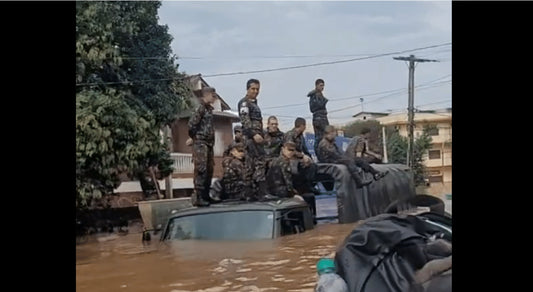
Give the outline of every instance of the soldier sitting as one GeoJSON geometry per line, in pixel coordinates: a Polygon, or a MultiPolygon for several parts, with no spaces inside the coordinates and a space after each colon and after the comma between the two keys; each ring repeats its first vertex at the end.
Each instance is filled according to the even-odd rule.
{"type": "Polygon", "coordinates": [[[297,195],[301,196],[306,201],[314,215],[316,215],[316,204],[314,194],[308,192],[300,194],[294,186],[295,183],[293,173],[291,166],[291,161],[296,153],[297,151],[297,145],[292,141],[287,141],[282,146],[280,155],[274,159],[273,159],[270,167],[267,173],[267,179],[269,195],[280,198],[293,197],[297,195]]]}
{"type": "Polygon", "coordinates": [[[229,152],[229,156],[225,157],[222,162],[223,171],[223,175],[222,179],[214,182],[211,190],[210,197],[215,201],[227,200],[244,199],[243,191],[245,186],[244,179],[244,165],[243,161],[245,152],[243,143],[232,142],[228,148],[229,152]]]}
{"type": "Polygon", "coordinates": [[[361,136],[356,136],[352,138],[344,154],[349,159],[353,160],[358,167],[362,168],[365,172],[369,172],[373,175],[375,180],[378,180],[385,176],[389,171],[382,172],[378,171],[369,164],[381,162],[381,156],[378,154],[369,150],[368,147],[368,140],[369,134],[371,130],[368,128],[363,128],[361,131],[361,136]]]}
{"type": "MultiPolygon", "coordinates": [[[[242,126],[238,125],[234,127],[234,141],[232,142],[238,143],[243,143],[244,141],[243,142],[242,126]]],[[[233,143],[231,143],[225,150],[223,153],[223,157],[231,156],[230,155],[230,153],[232,146],[233,143]]]]}
{"type": "Polygon", "coordinates": [[[351,174],[356,183],[357,188],[360,188],[373,182],[373,179],[363,179],[363,173],[362,169],[357,166],[354,161],[344,156],[335,143],[336,131],[334,127],[329,124],[326,128],[324,138],[319,142],[317,156],[320,162],[325,163],[329,163],[342,164],[346,166],[351,174]]]}

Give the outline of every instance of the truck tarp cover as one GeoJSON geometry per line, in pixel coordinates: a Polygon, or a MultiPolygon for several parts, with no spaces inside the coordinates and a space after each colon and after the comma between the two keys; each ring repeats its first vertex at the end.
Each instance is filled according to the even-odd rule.
{"type": "Polygon", "coordinates": [[[350,292],[388,292],[419,291],[433,292],[440,291],[451,291],[451,218],[436,214],[427,213],[415,216],[411,215],[382,214],[369,219],[354,229],[337,251],[335,258],[338,273],[346,282],[350,292]]]}
{"type": "MultiPolygon", "coordinates": [[[[356,184],[346,166],[341,164],[318,163],[318,180],[323,180],[331,179],[335,181],[334,187],[337,195],[338,217],[339,223],[353,223],[376,215],[385,213],[386,208],[394,201],[407,199],[416,195],[412,172],[407,166],[400,164],[371,164],[377,171],[390,171],[385,177],[362,188],[356,188],[356,184]]],[[[372,175],[368,173],[364,175],[372,175]]]]}

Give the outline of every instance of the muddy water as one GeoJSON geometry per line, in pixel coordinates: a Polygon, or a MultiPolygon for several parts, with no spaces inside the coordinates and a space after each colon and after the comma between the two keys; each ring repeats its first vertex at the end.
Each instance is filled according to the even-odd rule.
{"type": "Polygon", "coordinates": [[[90,237],[88,242],[76,246],[76,292],[121,291],[181,292],[190,291],[313,291],[317,279],[315,266],[318,258],[333,256],[338,246],[357,224],[324,223],[316,226],[313,230],[272,240],[239,242],[174,241],[170,243],[161,243],[154,238],[149,245],[142,245],[141,233],[132,233],[122,236],[116,234],[90,237]]]}

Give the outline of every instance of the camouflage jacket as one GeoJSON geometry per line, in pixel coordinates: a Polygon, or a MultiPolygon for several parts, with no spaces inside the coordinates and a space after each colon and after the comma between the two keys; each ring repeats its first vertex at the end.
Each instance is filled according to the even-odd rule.
{"type": "Polygon", "coordinates": [[[345,152],[345,156],[349,158],[353,158],[357,157],[357,153],[360,153],[359,157],[361,157],[364,152],[366,149],[365,141],[359,136],[354,136],[350,141],[347,147],[345,152]]]}
{"type": "Polygon", "coordinates": [[[273,159],[267,174],[267,178],[268,190],[270,194],[283,197],[287,195],[291,197],[298,192],[293,188],[290,160],[286,158],[282,155],[281,155],[273,159]]]}
{"type": "Polygon", "coordinates": [[[223,173],[222,183],[225,194],[239,194],[244,188],[244,163],[240,160],[236,158],[232,157],[225,157],[222,163],[223,169],[224,175],[223,173]]]}
{"type": "Polygon", "coordinates": [[[299,158],[303,157],[303,154],[307,155],[311,157],[304,140],[303,134],[297,135],[296,131],[293,127],[293,129],[289,131],[284,134],[283,143],[290,141],[294,142],[296,145],[297,154],[295,155],[299,158]]]}
{"type": "Polygon", "coordinates": [[[239,116],[241,120],[243,135],[251,139],[256,134],[263,136],[263,124],[261,112],[256,99],[248,99],[245,97],[238,102],[238,108],[239,116]]]}
{"type": "Polygon", "coordinates": [[[281,148],[283,144],[283,139],[284,133],[278,130],[278,131],[271,133],[269,133],[267,129],[264,132],[264,140],[263,144],[267,159],[268,158],[272,158],[272,159],[279,156],[280,154],[281,148]]]}
{"type": "Polygon", "coordinates": [[[331,142],[324,138],[320,142],[317,149],[317,157],[319,161],[319,162],[326,163],[339,163],[340,160],[343,159],[343,153],[340,151],[335,143],[335,141],[331,141],[331,142]]]}
{"type": "Polygon", "coordinates": [[[213,108],[211,105],[201,102],[189,120],[188,125],[189,129],[188,131],[189,137],[196,141],[203,141],[209,145],[213,146],[214,142],[214,132],[212,120],[212,112],[213,108]]]}
{"type": "Polygon", "coordinates": [[[313,119],[318,118],[325,118],[327,115],[326,105],[328,101],[328,99],[324,97],[322,93],[315,90],[312,90],[312,91],[308,93],[309,101],[309,106],[310,110],[313,114],[313,119]]]}

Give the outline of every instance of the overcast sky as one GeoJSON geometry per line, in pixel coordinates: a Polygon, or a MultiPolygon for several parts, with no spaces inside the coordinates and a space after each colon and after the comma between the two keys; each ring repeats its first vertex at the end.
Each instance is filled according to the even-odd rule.
{"type": "Polygon", "coordinates": [[[407,109],[408,95],[408,63],[392,59],[393,57],[414,55],[420,58],[440,61],[417,63],[415,71],[415,107],[424,110],[451,107],[451,1],[344,1],[340,2],[326,1],[227,1],[163,1],[159,13],[160,23],[168,25],[170,34],[174,37],[172,44],[173,53],[178,56],[179,71],[189,74],[202,74],[204,78],[234,110],[246,91],[246,81],[251,78],[260,79],[261,85],[258,101],[264,117],[275,115],[279,117],[282,131],[292,128],[295,117],[301,116],[310,121],[307,93],[314,88],[314,82],[318,77],[325,80],[324,94],[329,100],[327,107],[330,124],[343,125],[353,120],[352,116],[362,110],[375,112],[400,111],[407,109]],[[369,57],[381,54],[391,54],[366,59],[300,68],[221,76],[208,76],[219,74],[266,70],[369,57]],[[431,46],[437,47],[410,51],[431,46]],[[361,107],[361,96],[364,100],[361,107]]]}

